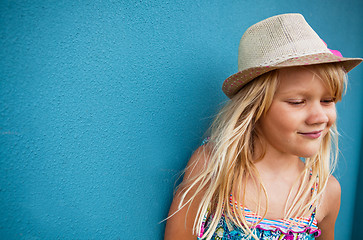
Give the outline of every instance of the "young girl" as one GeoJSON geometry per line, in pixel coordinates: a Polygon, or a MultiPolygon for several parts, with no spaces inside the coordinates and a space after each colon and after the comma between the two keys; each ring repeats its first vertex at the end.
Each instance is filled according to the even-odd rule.
{"type": "Polygon", "coordinates": [[[341,100],[346,85],[346,73],[359,64],[363,60],[358,58],[345,58],[337,51],[329,49],[300,14],[285,14],[269,18],[250,27],[244,34],[240,42],[238,64],[239,72],[226,79],[223,85],[223,91],[230,99],[217,116],[210,129],[210,136],[194,153],[187,166],[182,184],[180,185],[172,203],[165,231],[165,239],[274,239],[334,239],[334,226],[340,207],[340,185],[332,175],[337,160],[337,132],[335,124],[336,116],[335,103],[341,100]]]}

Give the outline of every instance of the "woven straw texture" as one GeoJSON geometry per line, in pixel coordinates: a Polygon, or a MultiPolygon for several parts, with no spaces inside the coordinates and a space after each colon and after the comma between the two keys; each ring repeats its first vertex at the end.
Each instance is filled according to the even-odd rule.
{"type": "Polygon", "coordinates": [[[329,50],[324,42],[318,35],[309,25],[301,14],[283,14],[266,19],[248,28],[241,38],[238,55],[238,72],[225,80],[222,89],[226,95],[230,98],[234,96],[242,86],[262,74],[278,68],[336,62],[340,62],[347,72],[352,69],[363,60],[359,58],[345,58],[335,55],[329,50]]]}

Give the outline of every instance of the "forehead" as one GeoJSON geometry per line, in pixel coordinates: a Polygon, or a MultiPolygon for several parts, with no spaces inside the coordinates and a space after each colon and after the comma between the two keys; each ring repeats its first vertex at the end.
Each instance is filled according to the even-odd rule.
{"type": "Polygon", "coordinates": [[[327,91],[328,90],[324,82],[318,74],[314,68],[304,67],[292,67],[288,68],[280,69],[278,77],[279,81],[278,87],[276,92],[281,93],[295,91],[309,91],[315,88],[320,88],[327,91]]]}

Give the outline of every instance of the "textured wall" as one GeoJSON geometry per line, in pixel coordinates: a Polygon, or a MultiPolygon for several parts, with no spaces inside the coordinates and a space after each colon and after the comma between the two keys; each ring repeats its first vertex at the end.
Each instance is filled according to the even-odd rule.
{"type": "MultiPolygon", "coordinates": [[[[332,49],[339,49],[346,56],[363,56],[362,1],[356,0],[347,4],[342,1],[293,1],[281,0],[270,6],[263,1],[198,1],[187,0],[181,1],[30,1],[0,1],[0,8],[0,217],[0,239],[162,239],[164,224],[158,224],[167,214],[177,173],[182,169],[200,140],[219,104],[226,99],[220,89],[222,81],[236,71],[238,42],[243,32],[249,25],[272,15],[289,12],[301,12],[332,49]]],[[[339,124],[342,130],[342,150],[345,157],[341,162],[338,175],[343,189],[342,206],[337,225],[337,239],[344,239],[351,233],[362,130],[362,65],[350,74],[351,84],[346,97],[339,107],[339,124]]]]}

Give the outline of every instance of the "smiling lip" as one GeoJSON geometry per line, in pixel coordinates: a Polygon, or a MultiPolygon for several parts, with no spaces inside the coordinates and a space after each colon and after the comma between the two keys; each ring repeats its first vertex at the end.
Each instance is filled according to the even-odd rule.
{"type": "Polygon", "coordinates": [[[311,139],[315,139],[320,137],[322,133],[322,130],[318,131],[308,132],[299,132],[299,134],[303,136],[311,139]]]}

